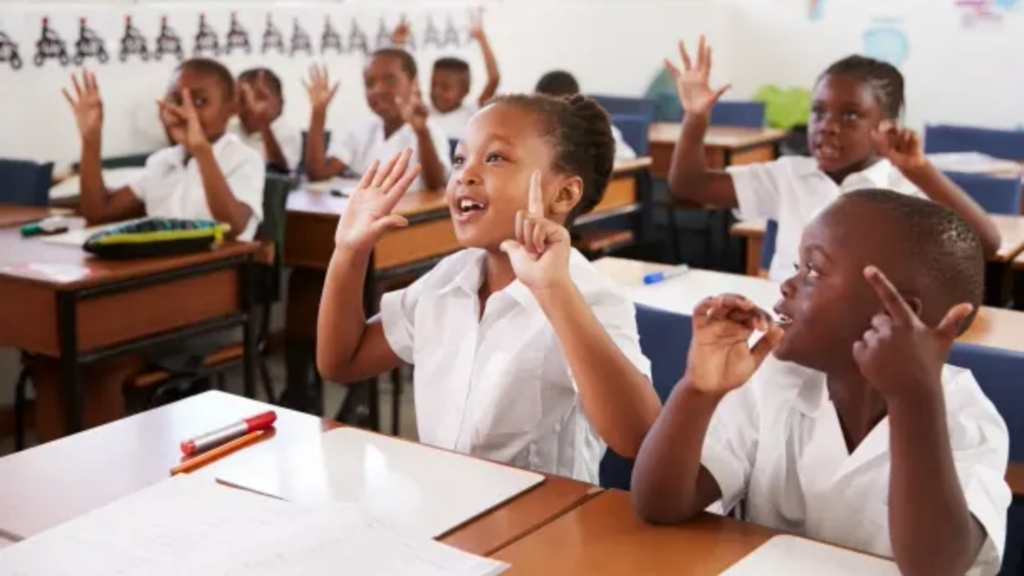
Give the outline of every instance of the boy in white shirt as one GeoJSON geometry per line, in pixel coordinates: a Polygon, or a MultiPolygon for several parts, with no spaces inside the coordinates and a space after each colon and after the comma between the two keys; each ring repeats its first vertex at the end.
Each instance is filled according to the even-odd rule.
{"type": "Polygon", "coordinates": [[[983,297],[984,266],[979,239],[967,223],[946,206],[887,190],[859,190],[842,196],[805,228],[799,270],[782,285],[782,299],[775,307],[780,324],[743,297],[728,295],[708,298],[696,307],[687,369],[641,449],[633,475],[633,499],[641,516],[654,523],[678,523],[692,518],[720,498],[726,510],[742,499],[745,520],[894,559],[902,574],[928,576],[995,575],[1001,563],[1010,493],[1004,479],[1010,447],[1006,425],[968,370],[944,365],[955,338],[968,327],[983,297]],[[755,329],[767,332],[751,349],[747,344],[755,329]]]}
{"type": "Polygon", "coordinates": [[[281,80],[274,72],[266,68],[252,68],[240,74],[237,81],[238,89],[238,125],[235,131],[246,144],[261,154],[268,165],[286,174],[297,168],[300,161],[302,150],[302,133],[289,123],[283,113],[284,102],[281,80]]]}
{"type": "Polygon", "coordinates": [[[417,159],[422,167],[422,174],[415,184],[418,189],[438,190],[444,187],[451,167],[450,146],[447,137],[429,116],[429,111],[422,101],[417,82],[417,64],[406,51],[395,48],[384,48],[373,53],[364,69],[364,83],[367,102],[376,117],[361,125],[342,132],[336,131],[332,134],[330,146],[325,152],[325,127],[327,110],[339,84],[331,85],[326,68],[314,66],[310,68],[310,80],[307,85],[312,111],[306,154],[306,169],[310,180],[318,181],[350,174],[361,176],[377,161],[385,160],[410,147],[415,150],[417,159]]]}
{"type": "MultiPolygon", "coordinates": [[[[215,220],[230,225],[229,238],[252,240],[262,219],[265,166],[260,155],[227,131],[228,123],[235,113],[234,77],[222,64],[209,59],[191,59],[176,68],[164,99],[158,103],[161,121],[175,145],[152,154],[137,182],[109,191],[103,180],[101,165],[103,106],[95,74],[88,72],[73,78],[75,95],[64,89],[64,95],[72,106],[82,139],[80,175],[82,215],[92,224],[119,221],[141,216],[215,220]]],[[[99,362],[89,367],[83,377],[83,410],[86,426],[91,427],[115,420],[123,415],[122,386],[145,369],[145,360],[137,355],[99,362]]],[[[64,434],[63,392],[59,362],[39,357],[33,364],[33,380],[36,392],[36,428],[41,441],[56,439],[64,434]]]]}
{"type": "MultiPolygon", "coordinates": [[[[580,93],[580,87],[574,76],[568,72],[559,70],[546,73],[538,82],[535,89],[537,93],[558,97],[565,97],[580,93]]],[[[636,158],[636,153],[625,140],[622,133],[613,123],[611,128],[615,144],[615,158],[619,160],[628,160],[636,158]]]]}
{"type": "Polygon", "coordinates": [[[819,78],[815,87],[808,136],[812,157],[784,157],[772,162],[729,167],[727,171],[710,170],[706,167],[703,143],[713,107],[730,86],[712,89],[708,82],[711,71],[711,48],[701,39],[695,64],[681,42],[682,70],[666,60],[675,77],[685,115],[669,173],[669,184],[674,195],[705,205],[733,209],[739,219],[774,219],[778,225],[775,250],[769,273],[771,280],[784,281],[798,261],[797,251],[803,227],[821,210],[844,193],[858,189],[880,187],[923,196],[953,209],[977,231],[987,256],[997,253],[1001,235],[985,211],[926,158],[919,137],[911,130],[897,126],[904,106],[904,81],[900,71],[888,63],[860,56],[851,56],[833,63],[819,78]]]}

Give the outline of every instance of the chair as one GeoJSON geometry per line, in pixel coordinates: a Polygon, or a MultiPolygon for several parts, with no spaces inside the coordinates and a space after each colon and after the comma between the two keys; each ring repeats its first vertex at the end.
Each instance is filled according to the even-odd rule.
{"type": "Polygon", "coordinates": [[[611,116],[611,123],[621,131],[623,138],[636,153],[637,157],[645,157],[649,155],[649,134],[651,122],[645,116],[637,114],[616,114],[611,116]]]}
{"type": "Polygon", "coordinates": [[[769,270],[771,265],[775,250],[776,238],[778,226],[776,221],[772,220],[768,220],[762,246],[761,263],[760,265],[762,270],[769,270]]]}
{"type": "Polygon", "coordinates": [[[991,214],[1020,215],[1021,209],[1021,200],[1022,194],[1020,178],[1002,178],[982,174],[955,172],[947,172],[946,175],[959,186],[987,212],[991,214]]]}
{"type": "Polygon", "coordinates": [[[720,126],[754,128],[761,128],[765,126],[766,120],[766,106],[763,102],[745,101],[720,101],[711,111],[711,126],[720,126]]]}
{"type": "Polygon", "coordinates": [[[1008,160],[1024,160],[1024,132],[1016,131],[945,125],[932,125],[925,128],[924,144],[926,153],[971,152],[977,152],[1008,160]]]}
{"type": "Polygon", "coordinates": [[[589,96],[605,109],[609,115],[638,115],[648,119],[652,123],[658,120],[658,100],[650,98],[639,98],[615,96],[597,95],[591,95],[589,96]]]}
{"type": "Polygon", "coordinates": [[[53,162],[41,163],[32,161],[5,159],[0,159],[0,203],[37,207],[45,207],[49,205],[49,190],[52,184],[53,162]]]}
{"type": "MultiPolygon", "coordinates": [[[[637,304],[636,316],[642,352],[651,361],[653,385],[663,404],[686,369],[687,351],[692,335],[692,317],[637,304]]],[[[629,490],[634,463],[608,450],[600,465],[600,483],[602,487],[629,490]]]]}

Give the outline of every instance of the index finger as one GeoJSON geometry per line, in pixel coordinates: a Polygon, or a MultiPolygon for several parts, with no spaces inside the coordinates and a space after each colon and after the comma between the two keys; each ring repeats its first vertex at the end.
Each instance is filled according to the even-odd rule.
{"type": "Polygon", "coordinates": [[[914,317],[914,313],[898,291],[879,269],[873,266],[867,266],[863,272],[867,282],[871,285],[886,311],[895,321],[911,321],[914,317]]]}
{"type": "Polygon", "coordinates": [[[535,216],[543,217],[545,212],[543,197],[541,186],[541,172],[538,170],[532,173],[531,177],[528,200],[528,211],[530,215],[535,216]]]}

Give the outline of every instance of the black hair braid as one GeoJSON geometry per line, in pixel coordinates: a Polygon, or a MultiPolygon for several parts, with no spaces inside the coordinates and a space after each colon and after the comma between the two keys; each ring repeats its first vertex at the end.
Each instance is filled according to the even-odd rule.
{"type": "Polygon", "coordinates": [[[833,75],[849,75],[857,77],[871,88],[884,112],[888,118],[897,119],[901,116],[905,103],[905,82],[902,74],[895,66],[883,61],[858,55],[852,55],[835,62],[818,79],[833,75]]]}

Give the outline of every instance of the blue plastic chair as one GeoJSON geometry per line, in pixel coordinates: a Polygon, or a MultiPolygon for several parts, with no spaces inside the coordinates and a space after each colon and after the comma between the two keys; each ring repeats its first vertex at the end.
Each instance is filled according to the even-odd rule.
{"type": "Polygon", "coordinates": [[[53,162],[39,163],[33,161],[0,159],[0,203],[24,206],[45,207],[49,205],[49,191],[52,184],[53,162]]]}
{"type": "Polygon", "coordinates": [[[1021,208],[1021,200],[1022,192],[1020,178],[1003,178],[980,174],[953,172],[946,172],[947,176],[960,187],[986,211],[991,214],[1019,215],[1021,208]]]}
{"type": "MultiPolygon", "coordinates": [[[[1020,374],[1024,373],[1024,354],[1010,350],[960,343],[956,343],[947,363],[969,369],[985,394],[993,403],[1006,423],[1010,439],[1009,458],[1010,462],[1024,462],[1024,404],[1024,387],[1020,387],[1020,374]]],[[[1024,549],[1024,503],[1016,499],[1009,508],[1005,552],[1001,575],[1019,575],[1024,567],[1021,554],[1024,549]]]]}
{"type": "Polygon", "coordinates": [[[636,153],[637,157],[643,157],[648,156],[649,150],[649,134],[651,122],[645,117],[641,115],[631,114],[618,114],[610,116],[612,124],[620,130],[625,141],[636,153]]]}
{"type": "Polygon", "coordinates": [[[766,123],[766,106],[763,102],[745,101],[721,101],[712,109],[711,118],[711,126],[722,126],[752,128],[763,128],[766,123]]]}
{"type": "Polygon", "coordinates": [[[1004,159],[1013,160],[1024,160],[1024,132],[960,126],[942,125],[926,126],[924,138],[925,153],[973,152],[977,152],[1004,159]]]}
{"type": "MultiPolygon", "coordinates": [[[[636,316],[641,348],[645,356],[651,361],[653,386],[664,404],[675,385],[685,372],[688,348],[692,337],[692,322],[691,317],[638,304],[636,316]]],[[[600,465],[600,482],[603,487],[629,490],[633,466],[632,462],[608,450],[600,465]]]]}
{"type": "Polygon", "coordinates": [[[768,220],[762,246],[761,262],[760,266],[762,270],[769,270],[771,265],[775,250],[776,239],[778,226],[776,221],[772,220],[768,220]]]}
{"type": "Polygon", "coordinates": [[[609,115],[638,115],[648,119],[651,123],[656,122],[658,118],[658,100],[650,98],[636,98],[615,96],[597,95],[590,95],[590,97],[603,107],[607,111],[609,115]]]}

